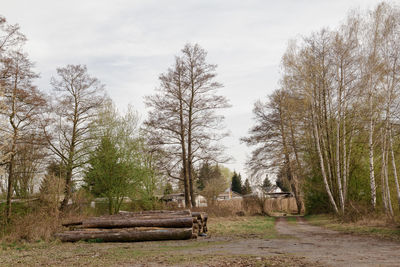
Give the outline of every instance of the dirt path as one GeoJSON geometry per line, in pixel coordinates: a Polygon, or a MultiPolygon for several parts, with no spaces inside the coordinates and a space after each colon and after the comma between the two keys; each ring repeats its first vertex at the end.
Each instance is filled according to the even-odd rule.
{"type": "Polygon", "coordinates": [[[400,266],[400,244],[394,242],[379,240],[372,238],[339,233],[335,231],[324,229],[320,227],[312,226],[307,223],[303,220],[298,221],[296,224],[288,223],[285,218],[278,218],[276,226],[279,233],[286,235],[292,236],[296,239],[287,239],[283,250],[289,253],[299,254],[328,266],[400,266]]]}
{"type": "Polygon", "coordinates": [[[224,253],[243,254],[262,256],[280,255],[283,257],[289,255],[302,258],[311,265],[324,266],[400,266],[400,243],[380,240],[371,238],[345,234],[315,226],[310,225],[302,219],[296,223],[288,223],[285,217],[277,218],[276,227],[282,238],[266,240],[260,239],[244,239],[222,245],[216,251],[220,251],[224,253]]]}

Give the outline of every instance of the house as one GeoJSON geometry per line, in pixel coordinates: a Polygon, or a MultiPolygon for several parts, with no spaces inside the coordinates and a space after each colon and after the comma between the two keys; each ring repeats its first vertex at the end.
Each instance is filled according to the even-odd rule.
{"type": "Polygon", "coordinates": [[[217,201],[226,200],[239,199],[243,199],[242,195],[238,193],[231,190],[231,188],[228,188],[222,193],[218,195],[217,200],[217,201]]]}
{"type": "MultiPolygon", "coordinates": [[[[180,207],[185,207],[185,200],[184,193],[176,193],[172,194],[164,195],[165,196],[161,197],[161,200],[167,203],[169,202],[173,202],[177,203],[177,206],[180,207]]],[[[195,202],[197,207],[205,207],[207,206],[207,202],[205,198],[202,196],[198,194],[195,194],[195,202]]]]}

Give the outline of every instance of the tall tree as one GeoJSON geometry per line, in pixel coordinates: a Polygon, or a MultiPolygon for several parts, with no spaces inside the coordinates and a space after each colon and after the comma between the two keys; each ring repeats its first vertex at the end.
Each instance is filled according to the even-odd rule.
{"type": "Polygon", "coordinates": [[[90,149],[86,146],[90,137],[89,130],[89,126],[95,117],[97,108],[101,106],[104,99],[103,90],[103,86],[98,79],[88,74],[86,66],[80,65],[67,65],[66,67],[57,69],[58,76],[51,79],[55,97],[49,107],[49,117],[44,120],[43,130],[48,143],[51,149],[60,160],[65,167],[66,176],[65,191],[64,198],[61,205],[61,210],[65,209],[72,194],[74,173],[78,170],[86,163],[90,149]]]}
{"type": "Polygon", "coordinates": [[[160,76],[161,86],[158,94],[146,98],[146,105],[154,110],[149,111],[149,118],[145,123],[147,130],[151,134],[152,144],[162,146],[170,157],[170,169],[166,172],[172,177],[183,181],[185,190],[185,202],[187,207],[195,205],[194,190],[194,179],[193,175],[196,163],[206,160],[217,162],[224,160],[221,156],[223,148],[218,143],[226,134],[221,131],[223,117],[217,114],[217,110],[229,107],[226,98],[215,93],[222,86],[214,81],[216,76],[216,66],[206,63],[206,52],[198,45],[187,44],[184,48],[180,57],[176,57],[174,66],[167,73],[160,76]]]}
{"type": "Polygon", "coordinates": [[[149,142],[154,148],[165,152],[165,160],[163,166],[164,170],[170,177],[183,182],[184,186],[185,200],[186,207],[190,207],[190,197],[188,176],[187,149],[186,119],[184,107],[185,106],[184,99],[187,93],[187,88],[184,84],[184,69],[182,60],[176,56],[173,68],[168,69],[167,73],[161,74],[159,78],[161,86],[157,89],[158,93],[154,95],[146,97],[145,102],[146,106],[153,109],[149,112],[148,119],[144,122],[145,128],[149,142]]]}
{"type": "Polygon", "coordinates": [[[232,177],[231,188],[231,190],[240,194],[242,193],[242,183],[240,174],[237,174],[234,170],[234,173],[232,177]]]}
{"type": "MultiPolygon", "coordinates": [[[[187,161],[189,170],[193,168],[196,161],[210,159],[217,162],[222,160],[221,153],[223,149],[218,143],[222,138],[226,136],[226,133],[221,133],[223,116],[217,114],[216,110],[230,107],[225,97],[216,94],[217,89],[223,85],[215,81],[216,73],[216,65],[206,63],[207,52],[197,44],[193,45],[187,43],[182,50],[182,57],[183,65],[186,70],[185,76],[185,85],[189,88],[187,98],[185,98],[187,118],[187,130],[188,150],[187,161]]],[[[188,176],[192,205],[195,206],[194,190],[193,187],[194,179],[189,171],[188,176]]]]}
{"type": "Polygon", "coordinates": [[[5,92],[4,97],[4,101],[6,108],[0,111],[0,116],[7,119],[9,124],[0,130],[3,136],[9,136],[11,140],[3,150],[8,156],[4,162],[7,166],[7,174],[8,178],[7,189],[6,218],[10,219],[11,213],[11,198],[14,192],[15,179],[16,175],[15,171],[17,163],[17,150],[21,151],[21,147],[27,144],[35,145],[35,140],[31,138],[37,129],[39,116],[42,112],[42,108],[45,104],[44,98],[39,90],[33,84],[33,80],[38,76],[32,69],[34,68],[32,63],[25,54],[18,52],[10,53],[5,65],[6,71],[3,83],[5,92]]]}

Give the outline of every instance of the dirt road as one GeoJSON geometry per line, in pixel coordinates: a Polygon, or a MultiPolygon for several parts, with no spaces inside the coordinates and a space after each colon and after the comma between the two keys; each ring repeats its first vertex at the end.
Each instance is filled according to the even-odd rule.
{"type": "Polygon", "coordinates": [[[323,264],[329,266],[400,266],[400,244],[394,242],[378,240],[373,238],[344,234],[310,225],[303,220],[300,220],[295,224],[288,223],[285,218],[278,218],[276,227],[280,234],[287,235],[294,237],[286,240],[274,240],[281,243],[281,249],[288,253],[305,256],[306,258],[323,264]]]}
{"type": "Polygon", "coordinates": [[[244,239],[233,242],[229,242],[218,248],[221,253],[243,254],[259,256],[263,256],[280,255],[284,257],[289,255],[301,258],[306,262],[305,266],[309,265],[326,266],[400,266],[400,243],[393,242],[374,239],[369,237],[364,237],[340,233],[311,225],[300,219],[297,223],[289,223],[286,218],[282,217],[277,219],[276,226],[278,232],[282,238],[265,240],[259,239],[244,239]]]}

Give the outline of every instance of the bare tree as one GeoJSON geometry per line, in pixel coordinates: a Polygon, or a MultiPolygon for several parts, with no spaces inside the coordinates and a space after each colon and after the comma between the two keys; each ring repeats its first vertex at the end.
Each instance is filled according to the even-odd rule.
{"type": "MultiPolygon", "coordinates": [[[[227,160],[220,157],[224,147],[219,146],[217,142],[227,135],[221,131],[222,127],[223,116],[216,114],[216,110],[230,107],[225,97],[216,94],[217,89],[223,85],[215,81],[216,73],[216,65],[206,63],[206,51],[197,44],[194,45],[186,44],[182,51],[183,55],[182,57],[183,65],[186,70],[185,75],[185,84],[188,88],[188,94],[185,99],[187,118],[187,134],[188,152],[187,156],[188,170],[192,170],[196,161],[213,160],[216,162],[221,162],[227,160]]],[[[188,174],[192,206],[196,205],[194,194],[194,183],[193,172],[189,171],[188,174]]]]}
{"type": "Polygon", "coordinates": [[[221,160],[222,147],[218,146],[218,141],[226,135],[220,132],[223,117],[216,114],[216,110],[228,107],[225,97],[216,95],[216,91],[221,85],[214,81],[216,75],[215,71],[216,66],[205,63],[206,53],[200,46],[187,44],[182,51],[182,56],[176,57],[174,66],[165,73],[160,76],[161,85],[157,94],[146,97],[146,105],[152,109],[145,124],[152,145],[160,147],[165,153],[169,163],[165,162],[166,171],[170,177],[183,181],[185,190],[185,203],[187,207],[195,206],[193,172],[196,162],[206,159],[211,159],[215,161],[221,160]]]}
{"type": "MultiPolygon", "coordinates": [[[[20,32],[20,28],[18,24],[12,25],[8,24],[6,20],[3,16],[0,16],[0,111],[5,110],[7,106],[5,102],[6,83],[10,75],[10,70],[12,54],[16,52],[21,50],[22,46],[26,42],[26,37],[20,32]]],[[[3,131],[0,140],[0,164],[3,163],[9,159],[10,154],[8,154],[3,150],[8,146],[11,139],[11,135],[6,135],[3,131]]],[[[7,122],[2,120],[0,122],[0,128],[7,128],[7,122]]]]}
{"type": "Polygon", "coordinates": [[[4,82],[5,93],[4,98],[6,108],[0,111],[0,115],[6,118],[9,122],[8,127],[1,129],[1,132],[11,137],[11,141],[6,148],[6,154],[9,155],[4,163],[7,165],[7,173],[8,177],[7,188],[6,218],[9,219],[11,215],[11,198],[14,192],[13,187],[15,180],[16,155],[19,146],[22,146],[27,143],[35,143],[29,136],[36,131],[39,115],[42,111],[42,107],[46,104],[42,95],[32,83],[38,75],[32,71],[33,65],[29,60],[26,55],[19,52],[16,52],[11,54],[6,64],[7,73],[4,82]]]}
{"type": "Polygon", "coordinates": [[[95,118],[97,108],[101,106],[104,99],[103,86],[98,79],[88,74],[86,66],[80,65],[67,65],[66,67],[57,69],[58,77],[54,77],[50,80],[54,90],[55,96],[49,108],[49,117],[44,120],[43,127],[44,133],[51,150],[60,160],[65,169],[66,177],[64,194],[64,198],[61,205],[61,210],[64,210],[71,196],[75,173],[87,162],[87,156],[90,151],[87,145],[90,138],[89,129],[89,125],[95,118]]]}
{"type": "MultiPolygon", "coordinates": [[[[269,172],[277,172],[283,169],[292,191],[296,199],[297,208],[299,213],[302,211],[303,203],[300,186],[302,178],[302,169],[300,161],[297,143],[294,136],[294,119],[292,115],[293,103],[294,99],[290,96],[288,91],[282,90],[276,90],[269,98],[268,102],[264,103],[258,101],[255,105],[253,112],[255,116],[256,124],[249,132],[250,136],[241,139],[250,146],[256,146],[252,153],[252,156],[247,163],[254,177],[264,177],[269,172]]],[[[298,98],[296,101],[301,102],[298,98]]]]}
{"type": "Polygon", "coordinates": [[[147,96],[145,100],[146,106],[152,108],[148,115],[148,119],[144,123],[150,145],[155,149],[163,151],[165,155],[162,168],[167,174],[171,178],[183,181],[185,194],[185,203],[188,208],[190,205],[190,196],[188,176],[187,151],[187,145],[186,124],[187,120],[184,113],[184,98],[187,93],[187,89],[184,84],[184,72],[183,63],[181,59],[176,56],[174,66],[168,70],[166,74],[161,74],[159,78],[160,82],[160,86],[157,94],[151,96],[147,96]]]}

